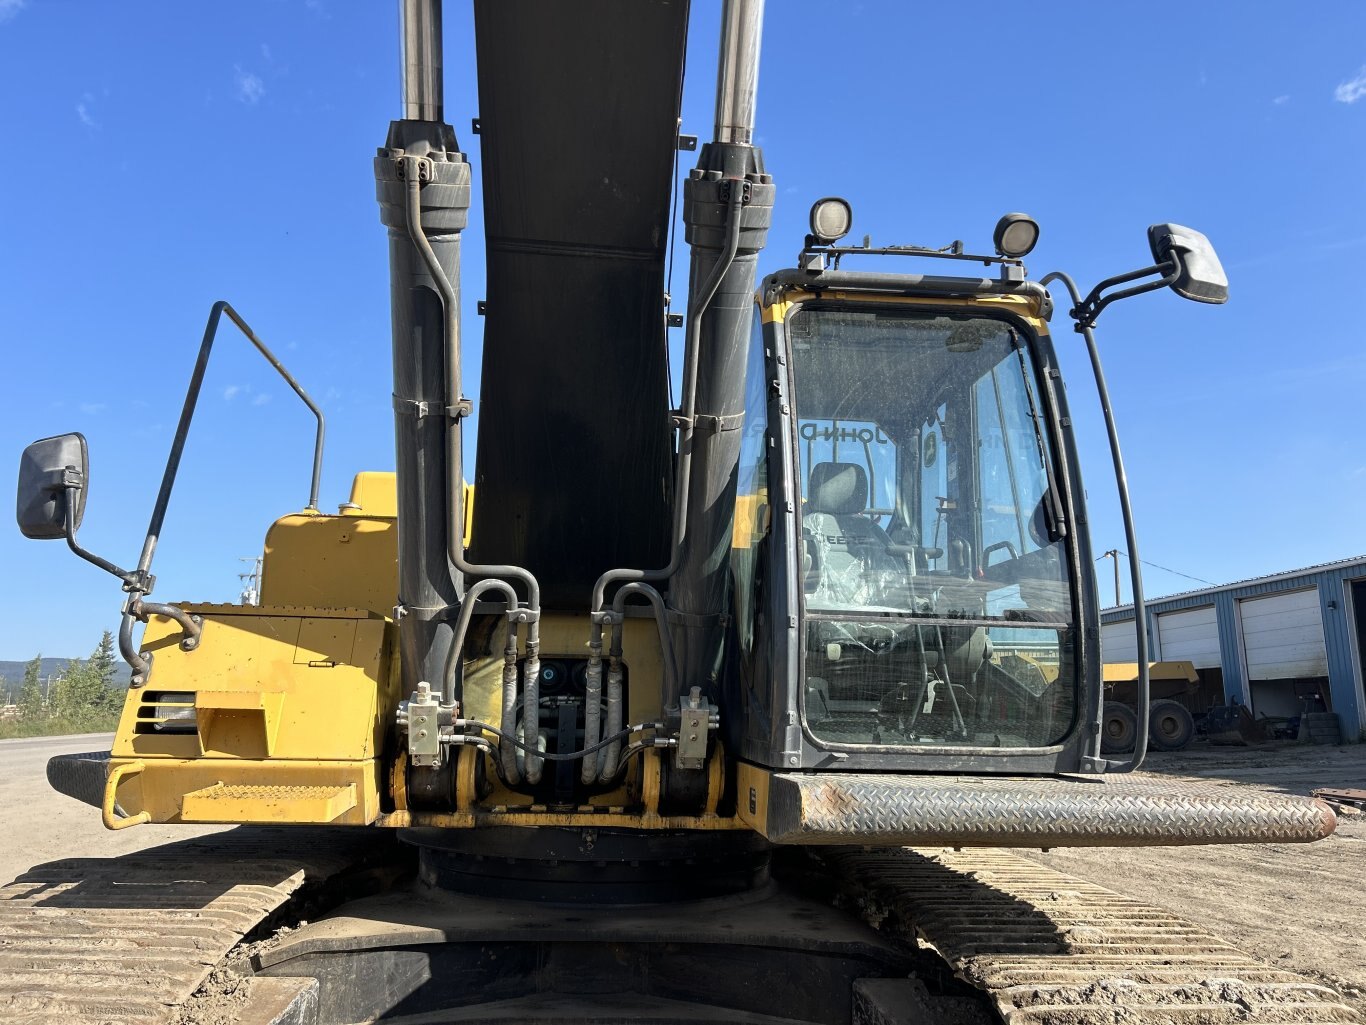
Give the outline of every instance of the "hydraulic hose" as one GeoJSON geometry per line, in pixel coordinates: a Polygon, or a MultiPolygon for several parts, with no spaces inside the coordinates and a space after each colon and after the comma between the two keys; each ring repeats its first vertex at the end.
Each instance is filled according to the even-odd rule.
{"type": "Polygon", "coordinates": [[[476,565],[468,562],[464,554],[463,476],[458,405],[461,399],[458,298],[421,226],[420,180],[415,168],[410,166],[407,178],[407,224],[409,236],[422,255],[443,300],[445,327],[444,335],[447,409],[447,527],[448,555],[453,566],[462,573],[478,577],[508,577],[518,580],[528,589],[528,608],[538,612],[540,607],[539,585],[532,573],[520,567],[509,565],[476,565]]]}
{"type": "MultiPolygon", "coordinates": [[[[678,696],[677,666],[670,633],[665,625],[664,605],[662,597],[655,588],[642,582],[632,582],[618,589],[613,600],[613,622],[607,682],[607,713],[606,734],[616,734],[621,730],[624,717],[623,672],[622,665],[625,604],[628,597],[637,593],[646,598],[652,607],[659,632],[663,667],[662,680],[661,709],[678,696]]],[[[621,756],[620,743],[613,743],[607,748],[598,776],[600,782],[608,782],[617,775],[621,756]]]]}
{"type": "MultiPolygon", "coordinates": [[[[502,722],[507,725],[515,725],[518,699],[517,648],[517,622],[509,616],[508,631],[502,677],[502,722]]],[[[509,744],[499,744],[499,757],[504,781],[513,786],[520,781],[516,749],[509,744]]]]}
{"type": "MultiPolygon", "coordinates": [[[[450,707],[455,701],[456,670],[459,664],[464,643],[477,598],[490,591],[499,590],[504,594],[510,623],[518,607],[518,599],[514,588],[504,580],[486,579],[477,582],[469,588],[461,605],[451,647],[445,662],[442,687],[442,703],[450,707]]],[[[515,629],[510,628],[509,635],[515,638],[515,629]]]]}
{"type": "MultiPolygon", "coordinates": [[[[595,617],[591,627],[589,646],[589,657],[585,673],[584,736],[585,748],[597,744],[601,723],[601,705],[603,678],[603,622],[595,617]]],[[[596,781],[600,768],[599,759],[590,760],[586,757],[581,765],[580,779],[583,784],[590,785],[596,781]]]]}
{"type": "MultiPolygon", "coordinates": [[[[525,568],[509,565],[475,565],[466,560],[464,548],[464,500],[460,418],[463,414],[462,401],[458,297],[421,226],[420,162],[418,158],[405,157],[407,190],[407,228],[410,239],[420,252],[443,301],[444,323],[444,355],[446,411],[447,545],[450,564],[461,573],[480,578],[509,578],[521,582],[527,590],[527,631],[524,692],[526,702],[524,726],[532,740],[531,747],[537,750],[540,742],[539,719],[536,703],[538,697],[540,588],[535,576],[525,568]]],[[[527,781],[534,783],[540,779],[540,759],[530,754],[526,760],[527,781]]],[[[448,698],[443,687],[443,701],[448,698]]]]}
{"type": "Polygon", "coordinates": [[[725,247],[698,293],[698,300],[691,308],[685,350],[678,458],[675,469],[674,511],[670,561],[664,568],[655,570],[613,569],[602,574],[594,585],[591,610],[594,617],[602,613],[607,587],[618,581],[655,582],[669,580],[677,570],[681,561],[683,539],[687,529],[687,512],[693,437],[695,433],[697,380],[703,318],[723,280],[733,264],[738,251],[741,229],[740,211],[743,201],[743,190],[736,181],[730,190],[726,216],[727,238],[725,247]]]}

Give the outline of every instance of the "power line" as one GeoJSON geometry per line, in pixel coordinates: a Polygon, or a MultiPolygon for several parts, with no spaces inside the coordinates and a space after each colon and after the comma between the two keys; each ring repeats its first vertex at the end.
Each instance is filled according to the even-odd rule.
{"type": "MultiPolygon", "coordinates": [[[[1178,576],[1211,586],[1217,586],[1214,582],[1203,578],[1169,568],[1140,558],[1138,561],[1142,564],[1178,576]]],[[[1128,553],[1116,549],[1115,551],[1126,558],[1130,558],[1128,553]]],[[[1107,552],[1097,559],[1097,562],[1104,558],[1109,557],[1109,553],[1107,552]]]]}

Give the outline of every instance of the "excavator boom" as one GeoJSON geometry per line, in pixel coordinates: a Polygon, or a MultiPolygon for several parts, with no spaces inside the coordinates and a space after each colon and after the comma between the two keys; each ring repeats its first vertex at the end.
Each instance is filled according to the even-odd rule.
{"type": "MultiPolygon", "coordinates": [[[[225,313],[313,409],[311,401],[236,309],[215,304],[142,556],[130,572],[79,547],[88,456],[79,434],[43,440],[24,453],[19,524],[30,537],[60,538],[124,585],[123,649],[136,670],[111,751],[53,759],[54,787],[97,807],[111,830],[152,822],[238,824],[239,830],[122,859],[48,865],[1,891],[0,1021],[404,1022],[740,1022],[757,1025],[908,1021],[1033,1023],[1227,1021],[1256,1003],[1303,1021],[1346,1021],[1336,995],[1238,955],[1198,930],[998,852],[948,853],[943,848],[1299,843],[1328,836],[1336,820],[1323,802],[1126,776],[1143,761],[1146,722],[1131,752],[1102,751],[1099,614],[1076,444],[1051,333],[1053,281],[1072,291],[1072,317],[1090,350],[1134,554],[1123,469],[1092,327],[1109,302],[1165,286],[1204,302],[1227,297],[1222,269],[1204,235],[1171,223],[1149,229],[1153,265],[1105,280],[1084,298],[1064,274],[1031,281],[1024,264],[1040,230],[1024,213],[1002,217],[989,254],[911,246],[843,246],[852,206],[836,196],[817,200],[796,266],[759,277],[778,190],[755,143],[762,0],[723,2],[714,129],[674,196],[680,120],[689,12],[686,0],[473,0],[479,98],[443,96],[440,0],[401,0],[404,98],[372,165],[390,259],[395,472],[361,474],[335,516],[311,503],[267,531],[259,606],[152,603],[152,557],[218,324],[225,313]],[[483,370],[476,404],[462,380],[461,255],[470,206],[484,208],[483,370]],[[666,264],[674,230],[689,246],[687,311],[673,313],[666,264]],[[480,180],[447,114],[472,113],[480,180]],[[676,328],[683,354],[673,401],[667,337],[676,328]],[[468,474],[462,429],[477,414],[480,444],[468,474]],[[985,276],[925,272],[949,260],[985,276]],[[121,1008],[108,992],[147,981],[121,1008]]],[[[1149,698],[1141,590],[1135,586],[1138,708],[1149,698]]]]}

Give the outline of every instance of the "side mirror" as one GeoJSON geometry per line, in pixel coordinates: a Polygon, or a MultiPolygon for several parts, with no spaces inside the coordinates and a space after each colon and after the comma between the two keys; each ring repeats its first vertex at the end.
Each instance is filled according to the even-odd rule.
{"type": "Polygon", "coordinates": [[[30,539],[58,539],[68,537],[67,501],[75,502],[70,525],[72,529],[78,529],[82,521],[86,500],[86,482],[88,475],[88,455],[86,439],[79,432],[39,440],[26,448],[21,457],[18,481],[16,515],[20,531],[30,539]]]}
{"type": "Polygon", "coordinates": [[[1228,297],[1228,284],[1226,275],[1211,244],[1202,233],[1177,224],[1167,223],[1149,226],[1148,232],[1150,245],[1155,263],[1164,264],[1175,256],[1179,271],[1177,279],[1170,285],[1173,291],[1184,298],[1204,303],[1224,304],[1228,297]]]}

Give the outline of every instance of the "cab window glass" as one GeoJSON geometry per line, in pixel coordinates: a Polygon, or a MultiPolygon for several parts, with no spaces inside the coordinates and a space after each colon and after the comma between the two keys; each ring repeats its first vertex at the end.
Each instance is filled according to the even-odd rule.
{"type": "Polygon", "coordinates": [[[1075,630],[1066,550],[1052,528],[1052,454],[1028,339],[1003,320],[925,314],[905,308],[843,308],[810,304],[788,318],[802,491],[801,526],[807,725],[816,738],[839,744],[1036,746],[1054,743],[1072,727],[1076,701],[1075,630]]]}

